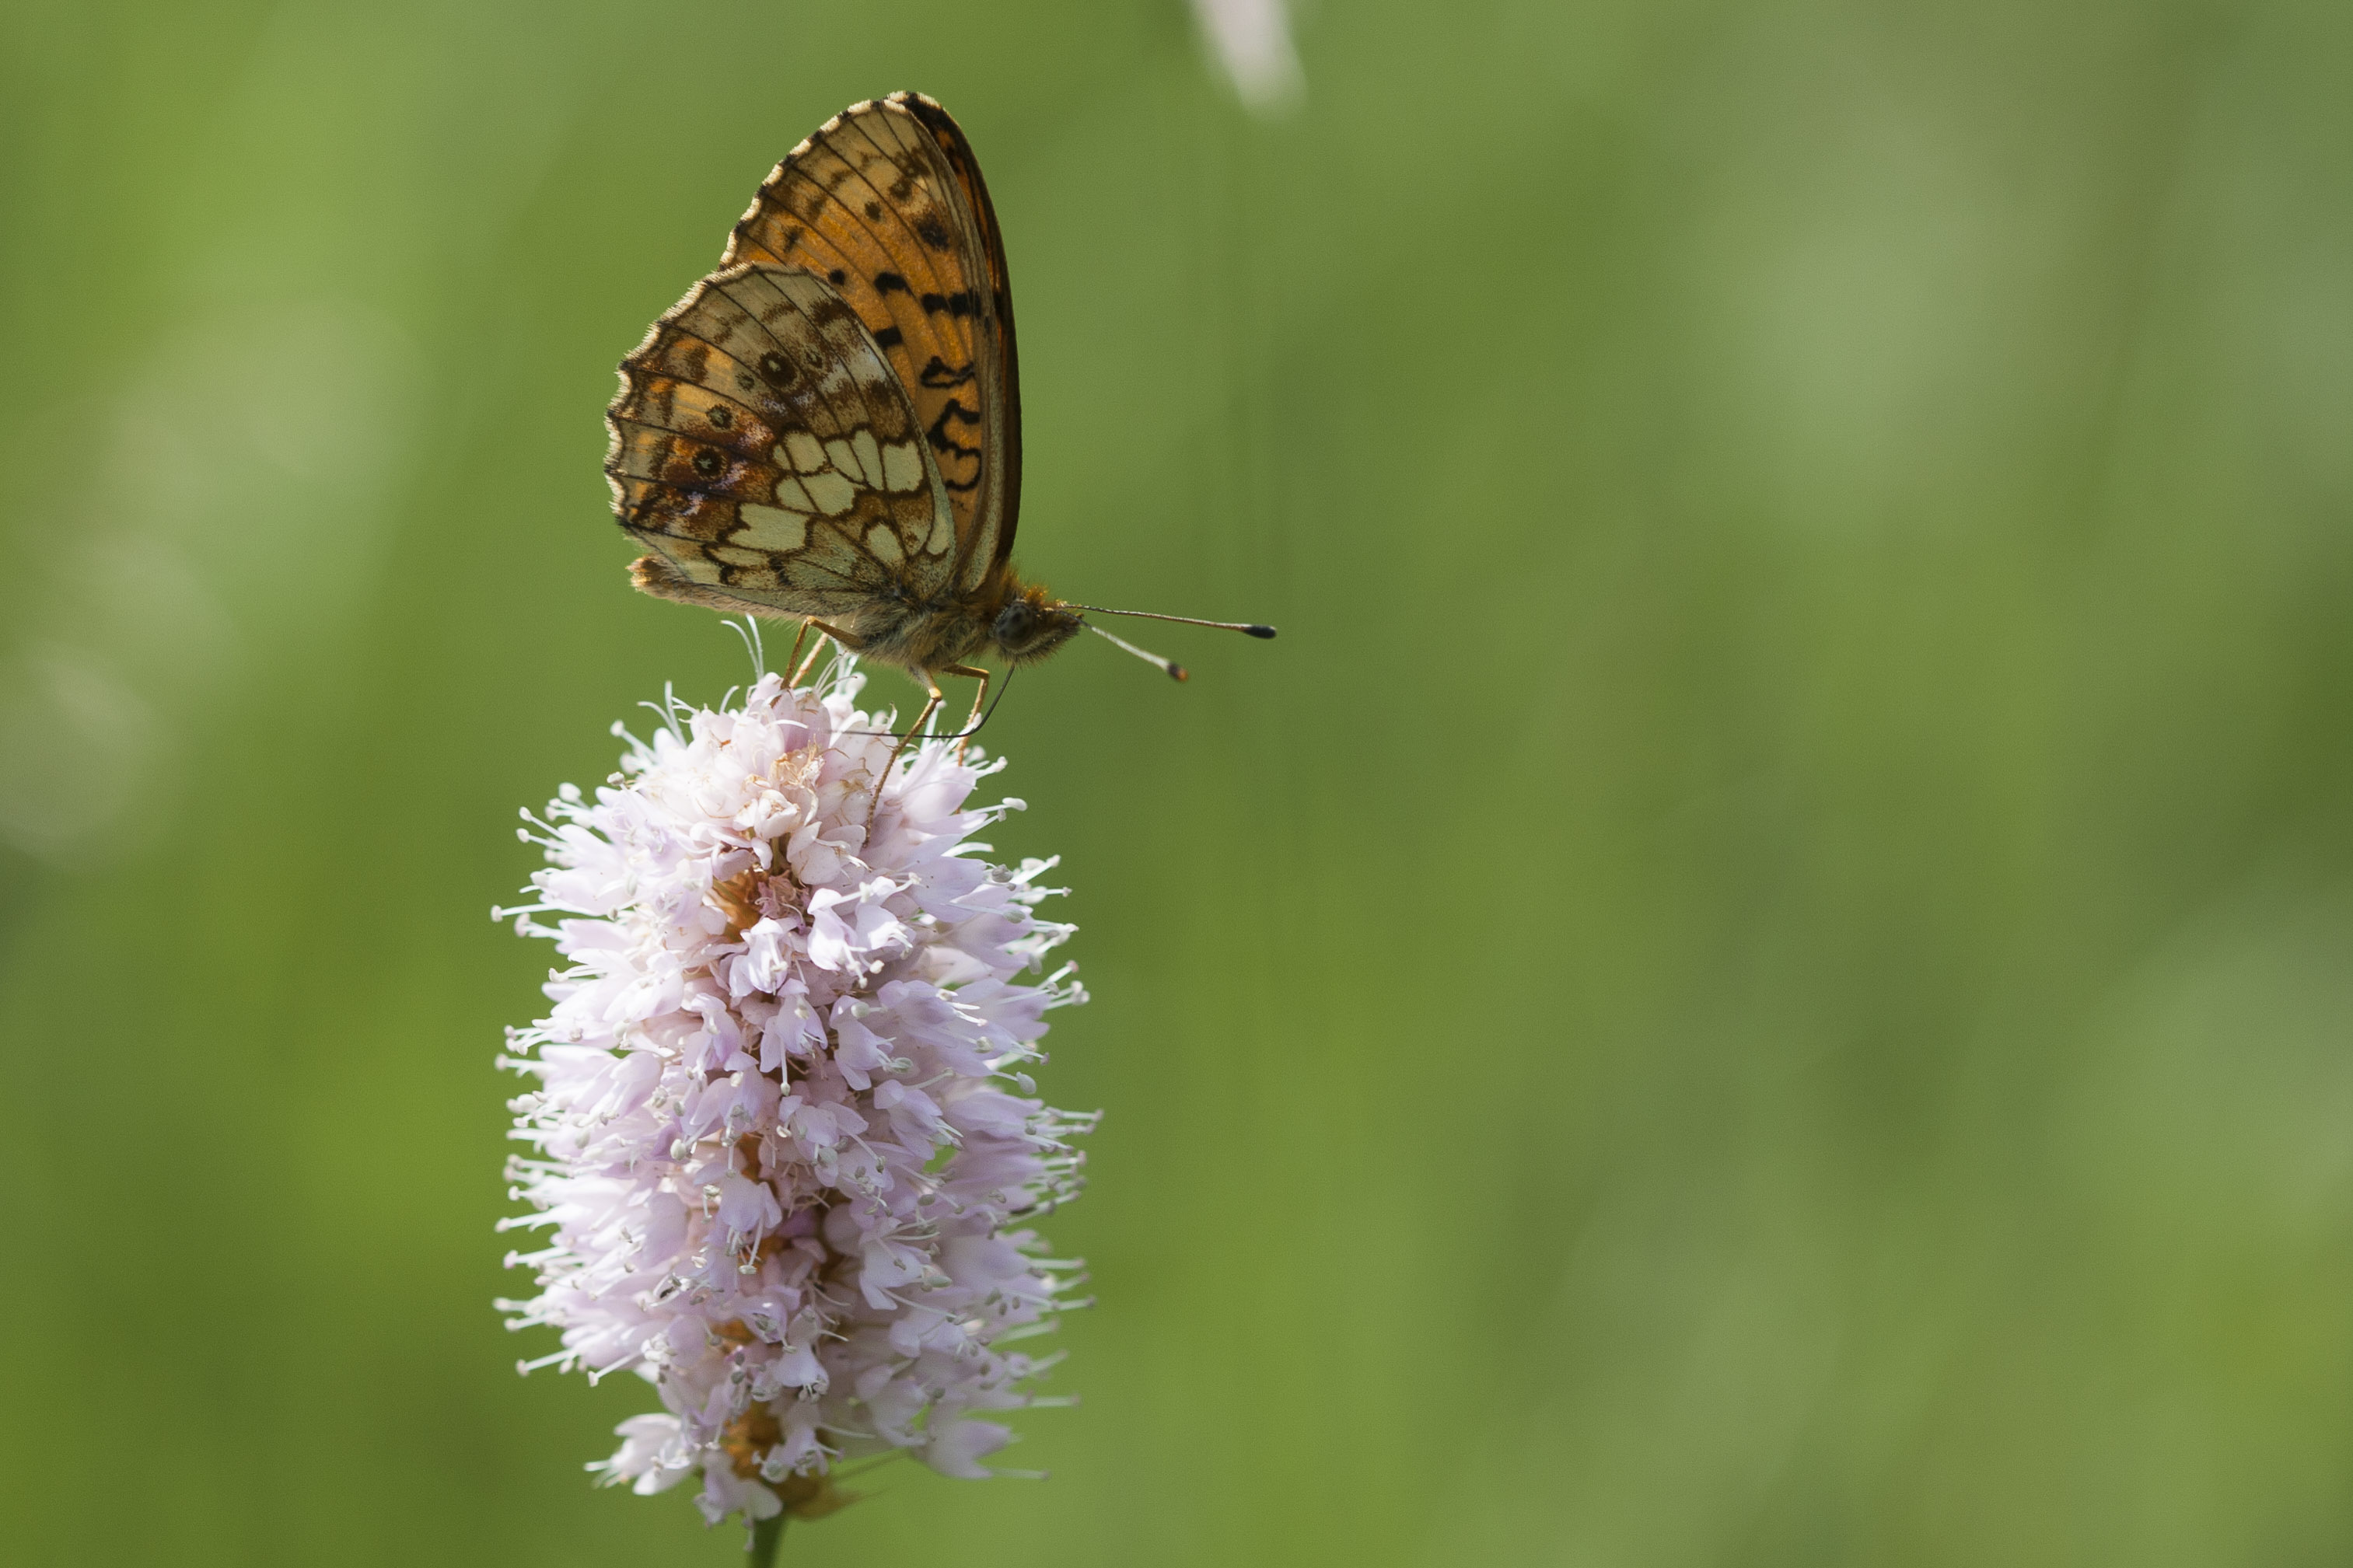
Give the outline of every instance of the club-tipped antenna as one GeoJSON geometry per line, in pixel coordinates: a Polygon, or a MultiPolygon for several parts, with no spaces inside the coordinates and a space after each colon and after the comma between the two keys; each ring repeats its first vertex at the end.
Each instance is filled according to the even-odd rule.
{"type": "Polygon", "coordinates": [[[1092,623],[1083,623],[1088,629],[1105,638],[1125,651],[1157,667],[1179,682],[1188,679],[1188,673],[1184,668],[1171,660],[1139,647],[1092,623]]]}
{"type": "Polygon", "coordinates": [[[1110,609],[1099,606],[1074,605],[1072,608],[1092,613],[1157,619],[1215,628],[1235,630],[1255,637],[1270,640],[1277,636],[1276,628],[1269,625],[1251,623],[1229,623],[1159,613],[1110,609]]]}

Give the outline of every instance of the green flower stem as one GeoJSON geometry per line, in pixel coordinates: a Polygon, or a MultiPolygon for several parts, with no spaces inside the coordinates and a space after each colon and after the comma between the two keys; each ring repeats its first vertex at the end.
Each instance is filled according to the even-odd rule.
{"type": "Polygon", "coordinates": [[[787,1515],[781,1512],[756,1522],[753,1527],[747,1549],[747,1568],[772,1568],[776,1560],[787,1515]]]}

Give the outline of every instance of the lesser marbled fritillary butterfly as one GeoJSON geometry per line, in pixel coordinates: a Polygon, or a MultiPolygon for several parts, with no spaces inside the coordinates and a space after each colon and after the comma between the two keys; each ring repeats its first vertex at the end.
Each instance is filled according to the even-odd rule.
{"type": "MultiPolygon", "coordinates": [[[[938,674],[976,678],[985,697],[989,673],[965,661],[991,653],[1016,667],[1047,657],[1087,625],[1082,613],[1137,614],[1069,604],[1018,578],[1010,562],[1018,509],[1021,455],[1017,359],[1005,254],[994,210],[969,142],[947,110],[925,96],[905,92],[856,105],[828,121],[777,165],[734,230],[718,269],[696,284],[621,364],[622,389],[607,412],[613,439],[606,467],[622,528],[651,550],[632,565],[635,585],[650,595],[727,611],[799,619],[860,655],[908,671],[930,694],[918,730],[941,701],[938,674]]],[[[1272,627],[1193,621],[1271,637],[1272,627]]],[[[1181,680],[1180,666],[1142,654],[1181,680]]]]}

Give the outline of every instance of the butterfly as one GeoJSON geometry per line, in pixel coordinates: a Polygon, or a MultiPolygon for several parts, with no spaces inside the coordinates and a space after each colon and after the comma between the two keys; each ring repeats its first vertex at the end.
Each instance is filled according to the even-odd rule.
{"type": "MultiPolygon", "coordinates": [[[[923,94],[902,92],[854,105],[828,121],[777,164],[733,232],[718,269],[696,283],[620,364],[621,390],[608,407],[608,474],[619,525],[649,551],[630,567],[635,586],[652,595],[732,612],[799,619],[858,655],[905,670],[929,691],[918,731],[942,700],[939,675],[976,679],[976,721],[991,675],[968,660],[993,654],[1014,668],[1050,656],[1085,626],[1184,679],[1183,668],[1085,622],[1083,613],[1138,614],[1070,604],[1019,578],[1010,561],[1018,513],[1021,457],[1018,363],[1005,249],[994,210],[969,141],[944,108],[923,94]]],[[[1272,627],[1154,616],[1271,637],[1272,627]]]]}

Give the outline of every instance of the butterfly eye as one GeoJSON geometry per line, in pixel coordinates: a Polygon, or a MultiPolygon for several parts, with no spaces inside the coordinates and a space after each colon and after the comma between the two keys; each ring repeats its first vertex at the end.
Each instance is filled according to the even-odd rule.
{"type": "Polygon", "coordinates": [[[772,350],[762,354],[756,363],[760,374],[773,384],[781,387],[790,384],[796,375],[795,368],[782,353],[772,350]]]}
{"type": "Polygon", "coordinates": [[[1008,601],[997,617],[993,632],[1000,644],[1008,647],[1019,647],[1028,640],[1032,629],[1035,617],[1032,606],[1022,598],[1015,597],[1008,601]]]}
{"type": "Polygon", "coordinates": [[[732,412],[724,407],[713,407],[708,411],[708,421],[714,428],[724,431],[730,429],[733,423],[732,412]]]}
{"type": "Polygon", "coordinates": [[[696,452],[692,459],[692,467],[699,475],[708,478],[716,476],[723,467],[723,459],[717,451],[708,448],[703,448],[696,452]]]}

